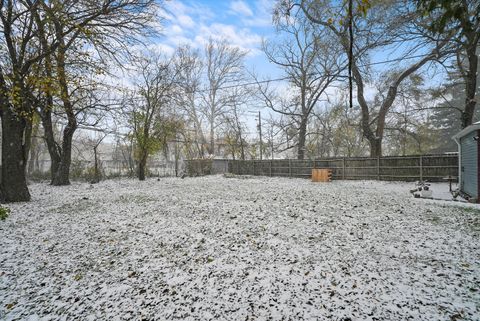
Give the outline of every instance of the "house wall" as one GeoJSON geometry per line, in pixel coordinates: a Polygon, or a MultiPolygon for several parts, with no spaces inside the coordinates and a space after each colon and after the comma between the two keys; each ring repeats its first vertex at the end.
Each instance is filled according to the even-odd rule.
{"type": "Polygon", "coordinates": [[[478,141],[473,138],[478,135],[478,131],[473,131],[460,139],[461,149],[461,178],[460,187],[461,191],[473,198],[478,198],[478,141]]]}

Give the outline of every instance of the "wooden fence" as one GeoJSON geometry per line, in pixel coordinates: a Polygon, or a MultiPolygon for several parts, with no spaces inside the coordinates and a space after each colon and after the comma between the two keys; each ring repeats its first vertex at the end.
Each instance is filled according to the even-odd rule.
{"type": "Polygon", "coordinates": [[[370,158],[366,157],[350,158],[331,158],[311,160],[294,160],[290,159],[274,160],[228,160],[228,172],[235,174],[242,175],[276,176],[293,177],[302,177],[307,178],[311,177],[311,171],[315,168],[325,168],[332,169],[332,179],[364,179],[402,181],[414,181],[418,180],[441,181],[446,177],[451,176],[458,177],[458,155],[423,155],[421,156],[408,156],[390,157],[370,158]]]}

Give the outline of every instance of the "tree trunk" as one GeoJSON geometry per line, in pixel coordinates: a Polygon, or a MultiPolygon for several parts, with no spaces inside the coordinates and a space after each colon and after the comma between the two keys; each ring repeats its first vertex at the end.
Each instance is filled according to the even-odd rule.
{"type": "Polygon", "coordinates": [[[304,159],[305,155],[306,132],[307,130],[307,119],[302,119],[300,125],[299,131],[298,144],[297,159],[302,160],[304,159]]]}
{"type": "Polygon", "coordinates": [[[98,144],[96,147],[95,145],[93,149],[94,153],[94,177],[92,181],[92,183],[99,183],[100,181],[100,175],[98,165],[98,155],[97,150],[98,144]]]}
{"type": "Polygon", "coordinates": [[[76,125],[70,125],[70,124],[65,127],[63,134],[62,151],[60,158],[60,162],[57,169],[54,173],[53,179],[51,184],[56,186],[70,185],[69,176],[71,161],[71,157],[72,143],[73,135],[76,129],[76,125]]]}
{"type": "Polygon", "coordinates": [[[36,170],[35,166],[38,162],[39,146],[39,141],[37,137],[38,135],[39,128],[39,124],[37,122],[34,124],[32,124],[32,135],[29,153],[27,169],[27,173],[30,175],[36,170]]]}
{"type": "Polygon", "coordinates": [[[49,154],[51,161],[50,171],[51,179],[51,183],[53,186],[54,179],[60,165],[61,161],[61,152],[58,146],[55,141],[54,133],[51,116],[51,110],[47,110],[40,112],[40,117],[42,121],[42,125],[44,129],[44,136],[49,154]]]}
{"type": "Polygon", "coordinates": [[[25,132],[27,125],[25,119],[19,119],[9,111],[9,108],[4,108],[2,116],[2,153],[1,186],[1,192],[0,199],[5,202],[11,202],[30,201],[30,194],[27,186],[26,177],[26,172],[27,156],[24,138],[25,132]]]}
{"type": "Polygon", "coordinates": [[[382,155],[382,139],[380,138],[369,138],[368,141],[369,141],[370,149],[370,157],[374,158],[383,156],[382,155]]]}
{"type": "Polygon", "coordinates": [[[77,122],[73,104],[70,98],[69,88],[67,79],[66,66],[66,49],[64,39],[62,33],[62,26],[56,25],[55,31],[60,43],[57,55],[55,56],[57,64],[56,68],[57,74],[57,79],[60,91],[60,97],[62,101],[64,110],[66,114],[68,123],[63,132],[63,138],[60,159],[60,163],[55,173],[52,181],[52,185],[57,186],[70,185],[69,176],[71,161],[71,157],[72,141],[74,133],[77,127],[77,122]]]}
{"type": "Polygon", "coordinates": [[[147,167],[147,154],[146,152],[142,152],[142,157],[141,155],[140,160],[138,163],[138,179],[142,181],[146,180],[145,179],[145,171],[147,167]]]}
{"type": "Polygon", "coordinates": [[[145,176],[146,162],[147,158],[146,157],[142,157],[139,162],[138,167],[138,177],[140,181],[144,181],[145,180],[145,176]]]}
{"type": "Polygon", "coordinates": [[[214,127],[213,120],[210,126],[210,149],[209,153],[213,156],[215,155],[215,146],[214,131],[214,127]]]}
{"type": "Polygon", "coordinates": [[[461,123],[463,128],[467,127],[472,124],[476,105],[475,94],[476,94],[477,82],[478,57],[476,53],[476,44],[467,48],[468,65],[468,69],[464,77],[466,85],[466,94],[465,109],[462,115],[461,123]]]}

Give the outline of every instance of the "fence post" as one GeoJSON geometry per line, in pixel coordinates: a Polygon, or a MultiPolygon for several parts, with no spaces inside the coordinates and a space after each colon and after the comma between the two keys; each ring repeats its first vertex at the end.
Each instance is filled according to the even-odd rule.
{"type": "Polygon", "coordinates": [[[342,179],[345,180],[345,167],[346,169],[345,161],[345,157],[343,157],[342,160],[342,179]]]}
{"type": "Polygon", "coordinates": [[[289,177],[291,178],[292,177],[291,164],[291,159],[288,159],[289,169],[289,177]]]}
{"type": "Polygon", "coordinates": [[[377,180],[380,180],[380,156],[378,156],[377,159],[377,180]]]}
{"type": "Polygon", "coordinates": [[[419,161],[419,167],[420,181],[423,181],[423,156],[420,156],[419,161]]]}

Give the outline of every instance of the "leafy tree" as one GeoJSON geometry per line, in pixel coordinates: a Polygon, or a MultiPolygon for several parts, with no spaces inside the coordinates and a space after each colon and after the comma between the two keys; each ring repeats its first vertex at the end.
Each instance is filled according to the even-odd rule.
{"type": "Polygon", "coordinates": [[[465,97],[464,108],[461,114],[461,126],[464,128],[471,124],[474,117],[476,105],[476,94],[478,90],[477,82],[478,64],[478,55],[480,36],[480,2],[476,0],[417,0],[418,7],[427,15],[431,17],[430,29],[438,34],[447,33],[453,33],[452,41],[455,41],[459,48],[457,52],[457,65],[465,84],[465,97]]]}
{"type": "Polygon", "coordinates": [[[176,132],[180,129],[181,123],[175,116],[174,110],[172,110],[176,87],[179,73],[174,63],[173,58],[165,59],[154,53],[152,53],[137,63],[138,70],[140,75],[136,85],[136,92],[130,99],[129,104],[130,110],[128,111],[131,134],[135,144],[134,155],[137,164],[138,180],[145,180],[147,161],[149,157],[164,148],[169,140],[176,138],[176,132]]]}
{"type": "Polygon", "coordinates": [[[49,20],[43,21],[37,14],[36,19],[41,31],[39,37],[44,51],[48,51],[47,39],[49,30],[56,35],[60,43],[57,50],[45,58],[44,73],[54,89],[46,90],[40,91],[40,100],[38,111],[45,129],[45,137],[51,158],[52,185],[68,185],[71,159],[72,142],[75,131],[82,122],[96,122],[101,109],[109,108],[100,102],[96,95],[101,84],[93,79],[96,75],[104,73],[107,68],[107,64],[111,57],[118,63],[123,56],[129,53],[129,49],[124,45],[138,43],[139,37],[146,35],[151,29],[149,25],[155,17],[153,12],[154,2],[147,0],[129,0],[115,1],[111,0],[100,4],[84,1],[45,2],[43,6],[44,10],[52,16],[49,20]],[[52,112],[60,114],[66,122],[60,142],[55,141],[52,128],[52,112]],[[68,36],[63,36],[61,32],[76,22],[85,26],[80,31],[68,36]],[[92,54],[92,47],[96,50],[96,54],[92,54]],[[86,15],[80,12],[89,12],[86,15]]]}
{"type": "MultiPolygon", "coordinates": [[[[456,134],[463,128],[461,116],[463,114],[465,106],[464,104],[466,95],[463,79],[454,66],[449,74],[449,80],[446,84],[439,88],[432,90],[431,94],[433,100],[438,102],[435,107],[431,118],[435,132],[437,136],[438,146],[434,152],[447,152],[456,151],[458,147],[452,138],[456,134]]],[[[471,122],[480,121],[480,110],[476,108],[471,122]]],[[[480,92],[480,72],[477,73],[477,92],[480,92]]],[[[477,67],[480,71],[480,66],[477,67]]]]}
{"type": "MultiPolygon", "coordinates": [[[[53,181],[60,185],[68,184],[68,174],[70,163],[72,138],[77,126],[76,113],[72,96],[74,78],[70,78],[68,65],[73,61],[68,59],[75,53],[83,53],[93,48],[98,52],[109,52],[113,58],[118,51],[114,43],[120,44],[125,50],[132,43],[128,40],[139,34],[145,35],[151,29],[147,26],[154,21],[155,13],[155,0],[107,0],[99,2],[84,0],[53,1],[6,0],[0,2],[0,31],[4,40],[0,44],[0,115],[2,119],[2,180],[0,186],[0,198],[8,202],[29,200],[30,196],[25,177],[25,172],[30,144],[34,106],[38,106],[45,113],[41,116],[47,138],[51,131],[51,114],[54,103],[58,104],[66,114],[67,122],[63,135],[59,171],[53,181]],[[122,35],[125,30],[129,32],[122,35]]],[[[48,147],[52,156],[60,145],[52,143],[48,147]]],[[[53,164],[57,161],[52,157],[53,164]]]]}

